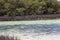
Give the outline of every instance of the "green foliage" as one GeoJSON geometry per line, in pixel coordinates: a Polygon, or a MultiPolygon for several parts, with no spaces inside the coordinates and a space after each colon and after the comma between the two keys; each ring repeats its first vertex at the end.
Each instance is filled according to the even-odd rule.
{"type": "Polygon", "coordinates": [[[0,16],[5,16],[3,15],[12,16],[20,15],[18,16],[23,15],[34,15],[47,14],[56,14],[60,13],[60,3],[58,2],[56,1],[58,0],[0,0],[0,16]]]}
{"type": "Polygon", "coordinates": [[[9,8],[11,4],[9,3],[5,3],[4,6],[6,9],[10,9],[9,8]]]}
{"type": "Polygon", "coordinates": [[[19,12],[22,12],[26,9],[22,8],[17,8],[16,10],[19,12]]]}

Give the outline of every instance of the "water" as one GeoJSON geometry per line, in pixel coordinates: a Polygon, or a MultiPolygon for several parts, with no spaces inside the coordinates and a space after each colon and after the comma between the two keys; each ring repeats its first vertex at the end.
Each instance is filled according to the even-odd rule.
{"type": "Polygon", "coordinates": [[[6,22],[0,22],[0,35],[4,35],[15,36],[16,38],[16,35],[19,39],[24,40],[60,40],[60,21],[59,23],[60,19],[56,19],[58,20],[43,20],[29,21],[12,21],[8,22],[10,21],[6,22]]]}

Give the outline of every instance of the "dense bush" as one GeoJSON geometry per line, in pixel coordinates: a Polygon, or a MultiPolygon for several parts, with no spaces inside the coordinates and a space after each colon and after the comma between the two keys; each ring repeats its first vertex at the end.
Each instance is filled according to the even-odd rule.
{"type": "Polygon", "coordinates": [[[60,13],[60,3],[58,2],[56,1],[58,0],[0,0],[0,16],[16,16],[29,15],[34,15],[47,14],[56,14],[60,13]]]}
{"type": "Polygon", "coordinates": [[[6,36],[1,35],[0,38],[0,40],[19,40],[16,38],[14,39],[14,37],[6,36]]]}

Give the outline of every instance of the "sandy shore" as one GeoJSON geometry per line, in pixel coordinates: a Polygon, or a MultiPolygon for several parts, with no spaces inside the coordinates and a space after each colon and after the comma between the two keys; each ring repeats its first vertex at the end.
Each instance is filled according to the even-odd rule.
{"type": "MultiPolygon", "coordinates": [[[[27,32],[25,36],[23,32],[22,34],[20,33],[10,33],[9,36],[13,36],[18,38],[18,40],[60,40],[60,34],[56,34],[44,35],[37,35],[32,33],[28,34],[27,35],[27,32]]],[[[8,33],[7,34],[8,36],[8,33]]]]}

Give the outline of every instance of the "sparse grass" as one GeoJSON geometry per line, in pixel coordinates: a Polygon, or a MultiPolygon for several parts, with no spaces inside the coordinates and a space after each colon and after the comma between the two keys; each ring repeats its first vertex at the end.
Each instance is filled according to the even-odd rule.
{"type": "Polygon", "coordinates": [[[17,40],[19,39],[9,36],[5,36],[1,35],[0,38],[0,40],[17,40]]]}

